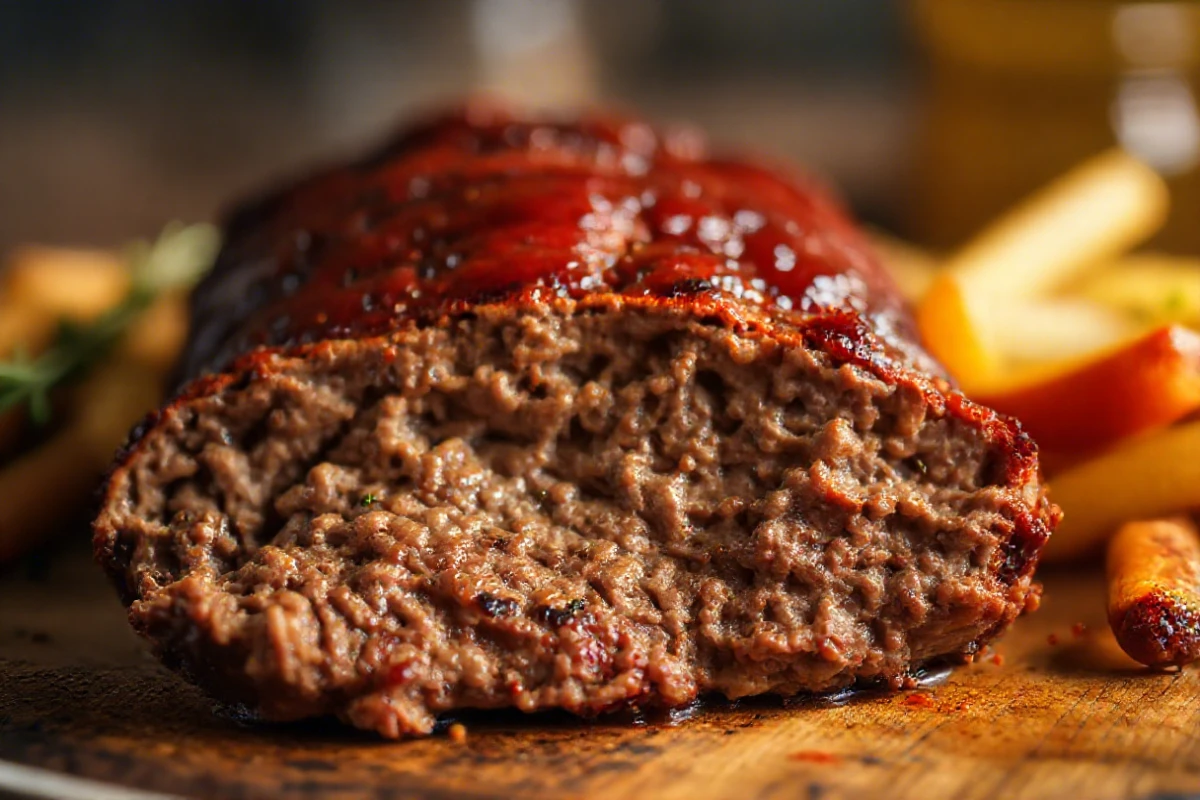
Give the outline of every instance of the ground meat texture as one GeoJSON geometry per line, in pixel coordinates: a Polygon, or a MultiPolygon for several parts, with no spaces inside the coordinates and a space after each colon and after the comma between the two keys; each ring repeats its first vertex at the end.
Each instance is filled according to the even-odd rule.
{"type": "Polygon", "coordinates": [[[1017,424],[963,398],[916,343],[906,311],[851,223],[823,192],[782,170],[707,157],[700,137],[623,120],[528,121],[493,108],[474,107],[405,132],[363,161],[324,171],[245,206],[231,217],[218,267],[195,294],[193,330],[178,396],[136,430],[111,473],[94,530],[96,554],[129,606],[130,620],[166,661],[216,696],[280,721],[329,714],[390,737],[428,733],[441,713],[467,708],[561,709],[589,715],[625,706],[676,706],[709,692],[731,697],[833,690],[860,680],[896,686],[929,659],[970,657],[1037,599],[1031,572],[1057,515],[1040,488],[1035,447],[1017,424]]]}

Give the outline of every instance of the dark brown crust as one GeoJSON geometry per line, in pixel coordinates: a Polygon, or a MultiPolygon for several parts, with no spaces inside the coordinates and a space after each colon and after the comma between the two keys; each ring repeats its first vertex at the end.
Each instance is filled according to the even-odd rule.
{"type": "Polygon", "coordinates": [[[1125,652],[1140,663],[1157,668],[1186,665],[1200,658],[1200,543],[1194,522],[1184,517],[1129,523],[1118,530],[1110,542],[1107,563],[1109,586],[1109,623],[1119,644],[1125,652]]]}
{"type": "Polygon", "coordinates": [[[1157,667],[1182,666],[1200,658],[1200,610],[1191,605],[1184,599],[1162,590],[1154,590],[1130,603],[1124,610],[1110,618],[1110,625],[1118,642],[1124,651],[1140,663],[1157,667]]]}

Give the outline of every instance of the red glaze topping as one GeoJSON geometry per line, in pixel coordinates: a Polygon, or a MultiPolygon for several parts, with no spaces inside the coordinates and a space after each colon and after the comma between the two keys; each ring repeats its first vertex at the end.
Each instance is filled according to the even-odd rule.
{"type": "Polygon", "coordinates": [[[917,348],[909,317],[890,281],[840,208],[811,182],[747,162],[706,157],[704,140],[692,130],[659,132],[638,121],[595,117],[567,124],[523,119],[492,107],[475,106],[404,133],[368,159],[318,175],[242,209],[230,221],[227,246],[216,269],[196,294],[193,337],[184,372],[187,377],[228,365],[232,358],[259,345],[286,345],[385,332],[405,320],[433,316],[450,305],[532,296],[577,298],[598,293],[667,298],[711,293],[798,320],[827,311],[851,312],[865,320],[895,357],[935,372],[937,367],[917,348]]]}

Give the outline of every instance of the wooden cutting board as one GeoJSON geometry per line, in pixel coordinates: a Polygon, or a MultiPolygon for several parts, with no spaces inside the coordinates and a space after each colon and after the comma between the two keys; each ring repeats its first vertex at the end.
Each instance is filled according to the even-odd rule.
{"type": "Polygon", "coordinates": [[[775,700],[713,705],[670,717],[580,722],[563,716],[479,715],[466,718],[468,740],[456,744],[446,734],[419,741],[388,742],[327,722],[292,725],[252,724],[214,707],[201,694],[158,667],[126,627],[122,610],[83,550],[61,554],[32,578],[26,568],[0,577],[0,758],[169,794],[230,798],[521,798],[842,798],[1151,798],[1165,800],[1200,794],[1200,672],[1149,673],[1122,655],[1103,622],[1102,585],[1095,571],[1046,575],[1043,610],[1022,620],[991,656],[955,672],[941,684],[912,693],[786,703],[775,700]]]}

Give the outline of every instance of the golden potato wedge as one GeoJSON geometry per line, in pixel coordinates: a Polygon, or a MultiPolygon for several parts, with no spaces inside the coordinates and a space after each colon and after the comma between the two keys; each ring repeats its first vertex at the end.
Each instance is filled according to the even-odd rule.
{"type": "Polygon", "coordinates": [[[46,443],[0,468],[0,564],[8,561],[56,533],[58,527],[70,521],[86,504],[99,478],[131,427],[160,400],[161,374],[136,363],[114,359],[99,367],[80,387],[81,394],[76,416],[65,423],[46,443]]]}
{"type": "Polygon", "coordinates": [[[35,306],[17,304],[7,295],[0,298],[0,359],[8,359],[18,352],[33,355],[45,348],[55,336],[57,322],[56,317],[35,306]]]}
{"type": "Polygon", "coordinates": [[[1119,525],[1130,520],[1162,517],[1200,506],[1200,421],[1192,421],[1125,441],[1110,451],[1066,470],[1051,479],[1051,498],[1063,508],[1064,516],[1044,552],[1043,563],[1071,561],[1096,553],[1119,525]]]}
{"type": "Polygon", "coordinates": [[[1054,316],[1038,309],[1054,289],[1076,279],[1090,266],[1115,258],[1153,233],[1166,218],[1168,191],[1160,176],[1133,158],[1115,149],[1088,161],[1017,206],[949,258],[917,309],[918,323],[926,345],[969,393],[986,388],[992,392],[1019,379],[1005,364],[1006,349],[1019,361],[1060,360],[1076,355],[1099,342],[1111,344],[1129,333],[1121,322],[1074,308],[1076,318],[1087,314],[1088,336],[1076,344],[1056,322],[1057,337],[1042,336],[1038,326],[1054,316]],[[1039,314],[1038,320],[1021,319],[1021,315],[1039,314]],[[1053,348],[1066,346],[1069,352],[1056,352],[1053,348]]]}
{"type": "Polygon", "coordinates": [[[1076,289],[1079,295],[1103,306],[1153,324],[1181,323],[1200,328],[1200,259],[1148,253],[1132,255],[1085,278],[1076,289]]]}
{"type": "Polygon", "coordinates": [[[124,259],[116,252],[105,250],[92,250],[28,245],[14,251],[4,271],[2,289],[12,304],[40,310],[55,319],[62,317],[80,321],[93,319],[119,302],[129,290],[131,277],[124,259]]]}
{"type": "Polygon", "coordinates": [[[181,291],[160,295],[133,323],[123,336],[119,349],[119,356],[164,374],[173,367],[186,340],[188,317],[186,294],[181,291]]]}
{"type": "Polygon", "coordinates": [[[5,499],[0,505],[0,565],[12,560],[47,538],[56,526],[66,523],[93,489],[101,470],[88,459],[83,433],[76,427],[67,427],[53,436],[49,441],[0,469],[0,491],[5,499]]]}
{"type": "Polygon", "coordinates": [[[1088,301],[1071,298],[1057,298],[1046,300],[1015,301],[1006,305],[993,307],[989,313],[995,350],[1005,365],[1010,366],[1008,384],[1023,376],[1026,367],[1043,366],[1034,373],[1051,374],[1070,369],[1075,362],[1130,341],[1146,331],[1146,326],[1117,311],[1088,301]]]}
{"type": "MultiPolygon", "coordinates": [[[[6,360],[21,352],[33,354],[43,349],[53,338],[55,330],[55,320],[37,309],[13,304],[5,295],[0,300],[0,360],[6,360]]],[[[0,464],[19,439],[26,423],[26,415],[21,408],[0,409],[0,464]]]]}
{"type": "MultiPolygon", "coordinates": [[[[120,301],[128,290],[130,282],[129,272],[121,257],[111,251],[64,248],[29,245],[15,251],[0,273],[0,359],[8,359],[21,352],[33,358],[54,340],[60,321],[86,322],[94,319],[120,301]]],[[[19,408],[0,411],[0,463],[19,436],[25,424],[25,416],[19,408]]]]}
{"type": "Polygon", "coordinates": [[[917,321],[920,335],[928,350],[940,361],[968,392],[994,384],[997,379],[1000,363],[994,349],[986,339],[978,323],[981,313],[971,302],[971,298],[956,274],[943,272],[937,275],[917,309],[917,321]]]}
{"type": "Polygon", "coordinates": [[[1110,150],[1076,167],[1001,217],[950,258],[945,267],[960,276],[970,287],[996,305],[1012,298],[1040,297],[1078,276],[1082,270],[1125,253],[1157,231],[1166,219],[1170,195],[1166,184],[1153,170],[1121,150],[1110,150]]]}

